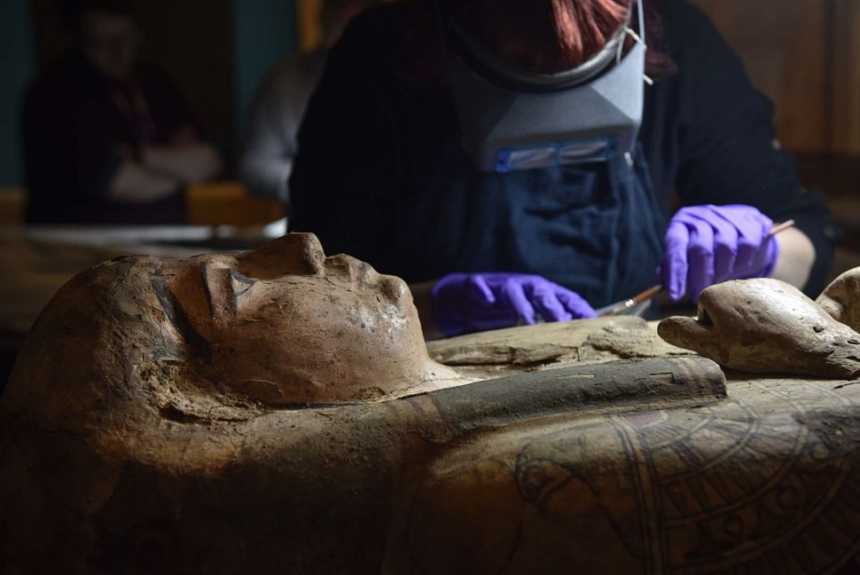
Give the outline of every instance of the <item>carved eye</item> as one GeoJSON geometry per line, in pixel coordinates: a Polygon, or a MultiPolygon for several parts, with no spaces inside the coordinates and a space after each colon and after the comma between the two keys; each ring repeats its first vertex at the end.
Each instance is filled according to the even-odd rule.
{"type": "Polygon", "coordinates": [[[252,286],[256,283],[256,280],[248,277],[235,270],[231,270],[230,275],[231,286],[235,297],[241,296],[248,292],[252,286]]]}

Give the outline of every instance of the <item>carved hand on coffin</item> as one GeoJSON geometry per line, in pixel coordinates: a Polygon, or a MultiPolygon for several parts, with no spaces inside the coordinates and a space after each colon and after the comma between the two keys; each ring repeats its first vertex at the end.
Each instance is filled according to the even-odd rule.
{"type": "Polygon", "coordinates": [[[828,314],[838,321],[847,325],[856,331],[860,331],[860,268],[854,268],[842,274],[825,289],[816,301],[828,314]]]}
{"type": "Polygon", "coordinates": [[[668,343],[698,352],[725,367],[753,373],[785,374],[832,378],[852,378],[860,373],[860,334],[834,319],[796,288],[778,280],[762,278],[728,282],[710,287],[702,293],[697,318],[675,317],[664,320],[657,331],[668,343]]]}

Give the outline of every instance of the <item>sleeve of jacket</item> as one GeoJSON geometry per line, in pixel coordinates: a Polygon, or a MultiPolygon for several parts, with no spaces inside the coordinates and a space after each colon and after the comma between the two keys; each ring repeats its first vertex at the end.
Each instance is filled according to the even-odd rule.
{"type": "Polygon", "coordinates": [[[298,151],[290,181],[291,205],[290,230],[316,233],[327,253],[346,253],[367,261],[379,269],[385,269],[386,256],[392,248],[385,239],[393,220],[392,201],[398,190],[397,144],[391,112],[391,73],[385,67],[384,34],[375,29],[372,12],[355,19],[330,54],[320,82],[310,100],[299,132],[298,151]]]}

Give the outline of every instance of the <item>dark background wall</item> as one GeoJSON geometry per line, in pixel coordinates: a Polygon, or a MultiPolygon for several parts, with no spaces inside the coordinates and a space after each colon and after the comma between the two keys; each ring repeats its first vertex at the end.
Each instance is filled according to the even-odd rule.
{"type": "Polygon", "coordinates": [[[296,17],[296,0],[236,0],[233,7],[233,25],[235,65],[233,82],[234,92],[234,106],[233,111],[237,133],[241,135],[247,114],[247,106],[252,99],[260,80],[271,67],[276,62],[286,54],[293,52],[297,48],[296,17]]]}
{"type": "Polygon", "coordinates": [[[756,85],[777,104],[777,124],[783,144],[794,151],[802,153],[860,156],[860,34],[860,0],[692,0],[706,10],[723,34],[743,59],[756,85]]]}

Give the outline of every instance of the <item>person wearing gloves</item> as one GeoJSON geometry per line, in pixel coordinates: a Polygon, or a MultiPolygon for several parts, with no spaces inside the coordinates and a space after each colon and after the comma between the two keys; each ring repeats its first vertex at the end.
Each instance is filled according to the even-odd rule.
{"type": "Polygon", "coordinates": [[[595,309],[661,283],[673,300],[696,300],[706,286],[729,279],[772,275],[815,293],[824,283],[832,254],[829,214],[820,197],[801,187],[791,159],[779,146],[773,133],[771,104],[753,88],[739,60],[703,14],[686,0],[414,0],[372,10],[354,21],[330,55],[327,68],[307,110],[292,178],[293,230],[315,232],[329,251],[350,253],[410,282],[428,335],[454,335],[521,324],[592,317],[595,309]],[[772,227],[792,218],[796,226],[776,236],[769,235],[772,227]]]}

